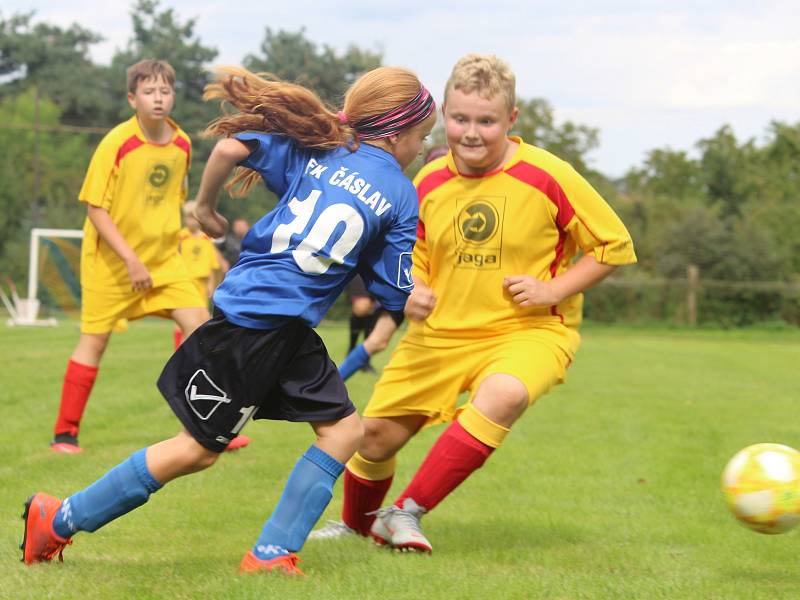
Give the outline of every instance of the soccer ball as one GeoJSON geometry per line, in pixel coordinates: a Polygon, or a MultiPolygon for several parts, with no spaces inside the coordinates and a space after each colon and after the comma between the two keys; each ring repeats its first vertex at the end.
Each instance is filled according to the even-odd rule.
{"type": "Polygon", "coordinates": [[[787,446],[773,443],[762,443],[749,446],[736,453],[725,467],[722,477],[722,488],[729,508],[740,523],[760,533],[771,534],[785,533],[800,523],[800,452],[787,446]]]}

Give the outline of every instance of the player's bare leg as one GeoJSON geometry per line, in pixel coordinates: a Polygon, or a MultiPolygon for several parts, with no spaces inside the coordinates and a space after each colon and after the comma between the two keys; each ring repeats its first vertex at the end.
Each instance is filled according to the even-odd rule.
{"type": "Polygon", "coordinates": [[[510,428],[516,420],[520,418],[529,405],[528,391],[523,383],[515,377],[505,374],[493,374],[486,378],[481,384],[473,399],[472,403],[482,414],[496,423],[505,427],[510,428]]]}
{"type": "Polygon", "coordinates": [[[208,450],[196,441],[185,429],[174,437],[155,444],[147,448],[146,457],[147,468],[155,479],[163,485],[178,477],[201,471],[213,465],[219,457],[219,453],[208,450]]]}
{"type": "Polygon", "coordinates": [[[171,313],[171,317],[182,331],[184,341],[188,337],[201,325],[210,319],[210,312],[205,308],[193,307],[183,308],[174,309],[171,313]]]}
{"type": "Polygon", "coordinates": [[[99,334],[81,333],[78,343],[71,356],[70,359],[79,363],[95,367],[99,365],[108,345],[111,336],[111,332],[99,334]]]}

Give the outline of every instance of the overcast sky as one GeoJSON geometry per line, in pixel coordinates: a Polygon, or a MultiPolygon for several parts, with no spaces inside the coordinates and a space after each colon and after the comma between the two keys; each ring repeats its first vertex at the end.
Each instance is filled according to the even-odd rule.
{"type": "MultiPolygon", "coordinates": [[[[763,139],[770,120],[800,122],[800,3],[796,0],[677,0],[657,2],[647,0],[549,1],[499,0],[407,0],[403,3],[360,0],[313,1],[309,0],[263,0],[259,2],[211,0],[161,0],[160,8],[174,8],[181,21],[196,18],[196,34],[204,44],[218,49],[217,65],[239,63],[247,53],[257,53],[266,27],[295,31],[304,28],[307,39],[342,50],[351,44],[383,52],[384,64],[405,66],[415,70],[439,100],[452,64],[467,52],[492,52],[507,60],[516,73],[519,98],[544,97],[555,107],[558,121],[568,119],[599,128],[601,146],[589,156],[592,166],[613,177],[623,174],[628,168],[641,164],[648,150],[665,147],[690,151],[698,139],[712,135],[721,125],[730,124],[740,139],[763,139]]],[[[91,51],[94,61],[108,63],[115,49],[123,47],[131,35],[131,0],[2,0],[2,16],[35,9],[35,19],[63,26],[76,22],[107,37],[91,51]]]]}

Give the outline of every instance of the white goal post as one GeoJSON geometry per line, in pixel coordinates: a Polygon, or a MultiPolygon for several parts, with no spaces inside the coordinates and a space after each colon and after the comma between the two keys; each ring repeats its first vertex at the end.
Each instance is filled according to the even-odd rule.
{"type": "Polygon", "coordinates": [[[0,298],[8,311],[11,317],[6,324],[10,326],[55,326],[57,322],[56,318],[38,319],[40,304],[38,299],[39,285],[39,267],[41,239],[46,237],[55,238],[72,238],[79,239],[83,237],[83,231],[76,229],[32,228],[30,237],[28,283],[27,298],[20,298],[12,284],[10,297],[0,288],[0,298]]]}

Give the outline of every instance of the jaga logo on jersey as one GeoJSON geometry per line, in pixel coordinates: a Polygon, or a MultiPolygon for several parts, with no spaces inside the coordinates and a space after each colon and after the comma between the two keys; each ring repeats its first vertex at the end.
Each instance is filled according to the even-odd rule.
{"type": "Polygon", "coordinates": [[[175,166],[174,161],[170,161],[167,165],[163,161],[151,160],[148,166],[148,173],[144,187],[145,199],[146,204],[155,206],[160,204],[163,200],[165,196],[165,186],[169,181],[171,173],[175,166]]]}
{"type": "Polygon", "coordinates": [[[502,244],[502,232],[505,204],[505,197],[474,197],[457,201],[457,212],[454,221],[454,231],[456,239],[456,267],[479,269],[499,269],[501,264],[502,244]]]}
{"type": "Polygon", "coordinates": [[[412,253],[408,252],[400,254],[398,261],[398,267],[397,284],[398,288],[405,289],[413,287],[412,270],[413,265],[412,260],[412,253]]]}
{"type": "Polygon", "coordinates": [[[208,420],[221,404],[229,404],[231,400],[225,391],[215,384],[203,369],[199,369],[191,377],[185,389],[185,396],[188,404],[194,413],[203,421],[208,420]]]}

